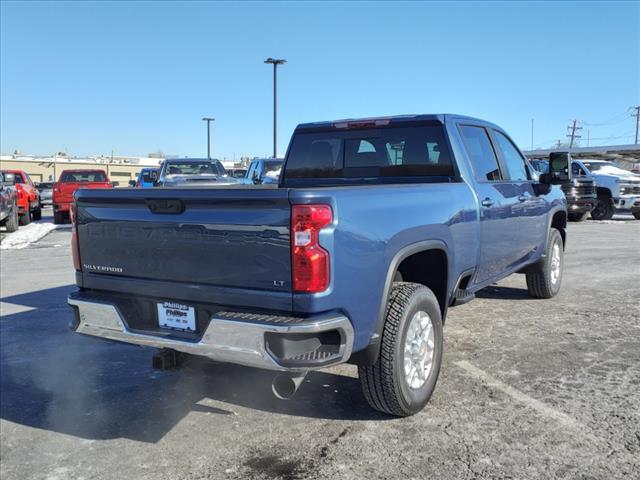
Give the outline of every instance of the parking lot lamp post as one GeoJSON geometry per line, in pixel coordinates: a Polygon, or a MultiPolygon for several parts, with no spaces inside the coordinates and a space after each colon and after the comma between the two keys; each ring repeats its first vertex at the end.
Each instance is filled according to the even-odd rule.
{"type": "Polygon", "coordinates": [[[286,59],[275,59],[270,57],[263,63],[269,64],[273,64],[273,119],[273,158],[277,158],[277,66],[286,63],[286,59]]]}
{"type": "Polygon", "coordinates": [[[211,122],[215,121],[215,119],[210,117],[203,117],[202,120],[207,122],[207,157],[210,161],[211,157],[210,142],[210,126],[211,122]]]}

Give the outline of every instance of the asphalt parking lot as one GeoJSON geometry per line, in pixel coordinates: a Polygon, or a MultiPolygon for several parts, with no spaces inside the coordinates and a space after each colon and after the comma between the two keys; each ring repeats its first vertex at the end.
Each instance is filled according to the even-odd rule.
{"type": "Polygon", "coordinates": [[[66,305],[66,294],[74,289],[68,229],[56,230],[26,249],[1,251],[1,303],[0,476],[4,479],[158,479],[449,478],[640,478],[640,221],[618,216],[616,221],[570,224],[562,292],[552,300],[533,300],[527,294],[523,276],[515,275],[486,290],[474,302],[451,309],[445,328],[445,357],[439,383],[427,409],[412,418],[394,419],[370,410],[360,392],[355,366],[346,365],[310,375],[296,396],[288,402],[275,400],[270,393],[271,374],[208,362],[195,362],[174,371],[156,371],[151,368],[152,351],[75,335],[66,328],[72,313],[66,305]]]}

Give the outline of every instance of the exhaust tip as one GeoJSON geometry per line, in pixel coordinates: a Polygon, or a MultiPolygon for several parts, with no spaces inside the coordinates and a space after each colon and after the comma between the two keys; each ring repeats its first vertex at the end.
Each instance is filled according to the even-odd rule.
{"type": "Polygon", "coordinates": [[[279,400],[290,400],[295,394],[306,376],[306,373],[299,376],[283,375],[279,375],[275,377],[272,383],[272,392],[279,400]]]}

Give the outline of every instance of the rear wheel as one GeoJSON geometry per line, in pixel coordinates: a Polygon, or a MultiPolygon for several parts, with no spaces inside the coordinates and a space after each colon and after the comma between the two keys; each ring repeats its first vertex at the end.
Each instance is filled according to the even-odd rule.
{"type": "Polygon", "coordinates": [[[560,232],[553,227],[550,232],[549,238],[545,255],[539,262],[529,268],[526,274],[526,281],[528,290],[531,296],[538,298],[552,298],[559,292],[561,284],[563,268],[563,241],[560,232]]]}
{"type": "Polygon", "coordinates": [[[397,416],[406,416],[415,414],[422,410],[429,400],[434,390],[440,369],[443,351],[443,337],[441,313],[437,299],[430,289],[420,284],[401,282],[394,282],[387,305],[386,315],[378,359],[373,365],[359,367],[359,376],[364,396],[371,407],[382,412],[397,416]]]}
{"type": "Polygon", "coordinates": [[[632,212],[633,215],[635,219],[640,220],[640,211],[639,211],[632,212]]]}
{"type": "Polygon", "coordinates": [[[25,213],[19,216],[19,225],[24,226],[30,224],[32,219],[31,216],[31,212],[27,206],[25,213]]]}
{"type": "Polygon", "coordinates": [[[591,215],[592,219],[597,220],[609,220],[614,216],[615,210],[611,197],[603,194],[599,194],[597,204],[593,211],[592,209],[591,215]]]}
{"type": "Polygon", "coordinates": [[[64,214],[61,212],[54,212],[54,224],[58,225],[59,224],[63,224],[65,219],[64,214]]]}
{"type": "Polygon", "coordinates": [[[19,219],[17,206],[15,206],[12,211],[11,215],[5,220],[5,222],[4,226],[5,226],[8,233],[14,232],[18,230],[19,224],[19,219]]]}
{"type": "Polygon", "coordinates": [[[32,216],[35,221],[41,220],[42,216],[42,213],[41,206],[38,206],[37,208],[33,210],[32,216]]]}

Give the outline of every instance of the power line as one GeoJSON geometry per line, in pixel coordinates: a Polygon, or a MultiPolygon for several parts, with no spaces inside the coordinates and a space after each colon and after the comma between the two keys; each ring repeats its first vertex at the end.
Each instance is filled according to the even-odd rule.
{"type": "Polygon", "coordinates": [[[631,109],[629,108],[621,113],[615,116],[610,119],[603,122],[597,122],[593,123],[589,122],[582,122],[583,125],[588,126],[604,126],[618,124],[624,122],[628,118],[627,115],[631,109]]]}

